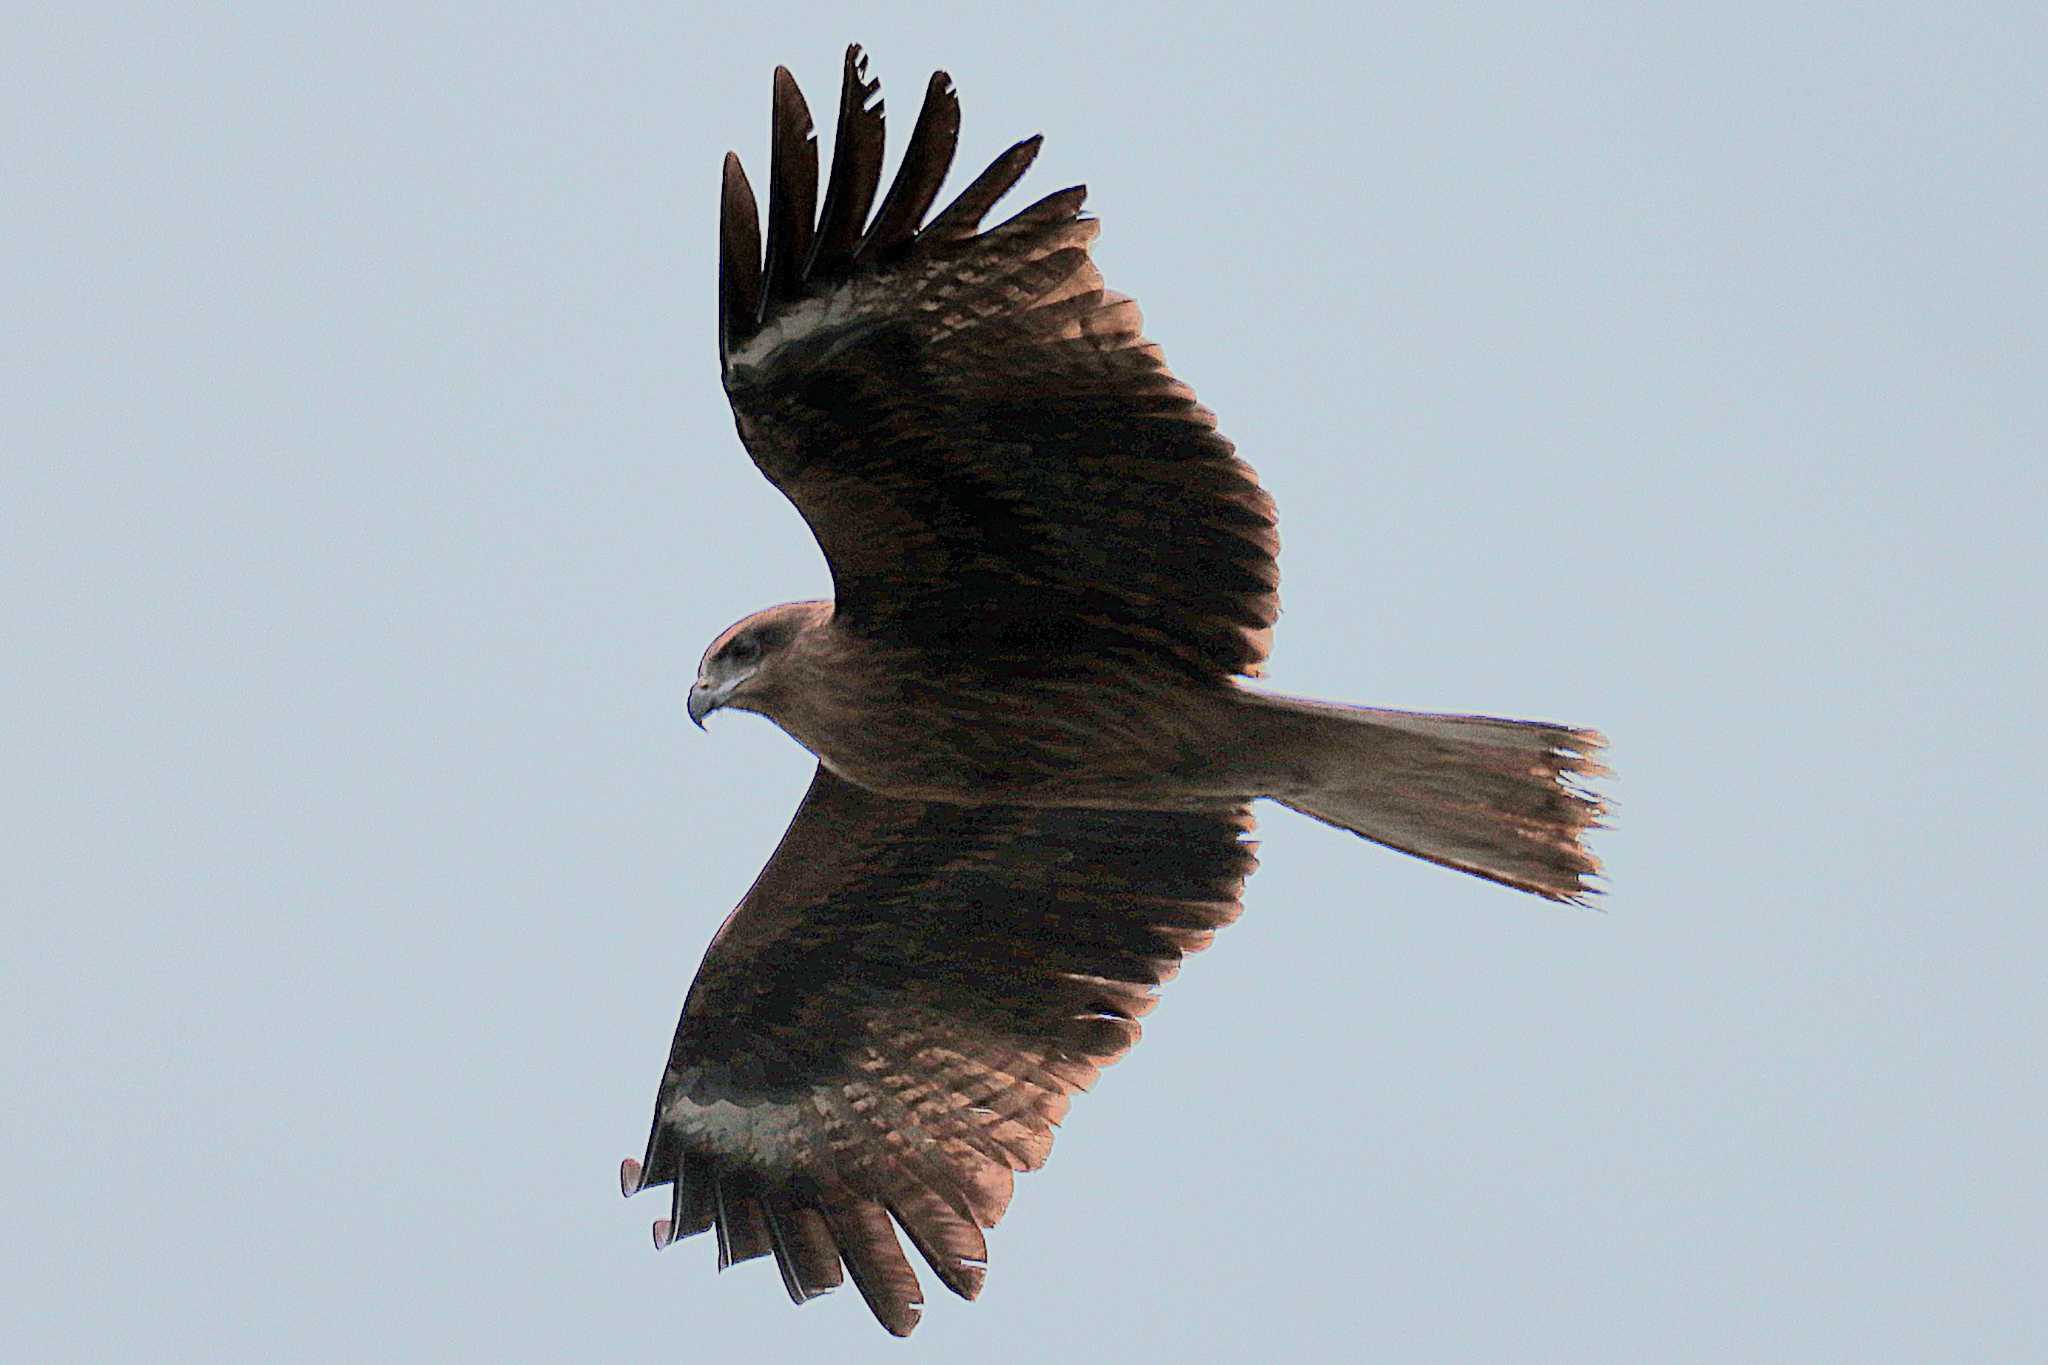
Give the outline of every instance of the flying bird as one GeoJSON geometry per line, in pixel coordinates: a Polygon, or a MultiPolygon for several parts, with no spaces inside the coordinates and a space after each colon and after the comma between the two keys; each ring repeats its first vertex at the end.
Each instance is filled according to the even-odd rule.
{"type": "Polygon", "coordinates": [[[929,212],[953,160],[960,112],[949,77],[933,75],[895,179],[882,195],[884,107],[858,47],[847,50],[829,178],[822,187],[813,121],[789,71],[776,70],[766,226],[738,159],[726,157],[720,221],[719,336],[723,382],[748,454],[807,521],[829,563],[833,598],[775,606],[739,621],[712,641],[687,699],[693,721],[725,708],[764,715],[818,757],[816,774],[777,851],[712,941],[682,1009],[644,1157],[621,1164],[623,1191],[671,1186],[656,1244],[715,1230],[720,1267],[771,1255],[798,1304],[851,1280],[882,1326],[901,1336],[917,1325],[923,1296],[896,1229],[949,1290],[973,1299],[1017,1173],[1041,1167],[1072,1097],[1134,1044],[1159,986],[1235,917],[1254,858],[1250,802],[1264,797],[1391,848],[1556,901],[1582,900],[1599,865],[1582,842],[1603,808],[1582,782],[1599,773],[1597,733],[1553,724],[1344,706],[1253,691],[1279,609],[1274,503],[1091,262],[1082,186],[1053,192],[991,228],[983,223],[1035,158],[1038,137],[1012,145],[937,214],[929,212]]]}

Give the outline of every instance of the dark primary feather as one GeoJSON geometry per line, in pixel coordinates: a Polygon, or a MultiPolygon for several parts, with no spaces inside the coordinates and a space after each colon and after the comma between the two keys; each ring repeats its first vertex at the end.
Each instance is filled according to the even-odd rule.
{"type": "Polygon", "coordinates": [[[900,1334],[915,1324],[921,1290],[895,1236],[899,1225],[944,1285],[967,1298],[980,1291],[987,1255],[982,1231],[1003,1216],[1014,1173],[1041,1166],[1071,1098],[1133,1044],[1157,987],[1238,913],[1241,888],[1254,863],[1248,811],[1194,814],[946,806],[893,800],[845,783],[821,767],[780,848],[713,942],[684,1005],[644,1163],[628,1172],[628,1188],[678,1181],[667,1239],[717,1227],[721,1266],[772,1253],[797,1303],[838,1284],[841,1261],[881,1322],[900,1334]],[[762,1125],[751,1138],[735,1122],[762,1125]]]}
{"type": "Polygon", "coordinates": [[[761,246],[757,204],[737,155],[729,152],[723,162],[720,243],[720,356],[755,329],[761,304],[761,246]]]}
{"type": "Polygon", "coordinates": [[[1141,330],[1136,304],[1106,289],[1087,252],[1097,224],[1081,216],[1084,189],[1059,190],[986,232],[981,221],[1033,160],[1037,138],[1013,145],[929,223],[923,222],[953,159],[960,112],[948,78],[935,74],[897,177],[849,256],[847,245],[882,173],[881,120],[857,48],[849,51],[825,215],[812,235],[817,169],[808,116],[786,73],[778,73],[765,289],[756,209],[743,175],[729,161],[720,234],[725,382],[750,454],[807,519],[830,562],[840,622],[875,635],[927,647],[1021,652],[1104,648],[1210,679],[1259,669],[1279,606],[1272,501],[1141,330]],[[797,266],[797,242],[816,244],[797,266]]]}
{"type": "Polygon", "coordinates": [[[788,68],[777,67],[774,80],[773,129],[769,215],[764,278],[764,306],[769,309],[801,296],[805,266],[810,258],[815,227],[818,157],[814,126],[806,103],[788,68]]]}
{"type": "Polygon", "coordinates": [[[943,71],[934,73],[928,83],[926,95],[899,170],[860,248],[860,256],[875,264],[884,264],[897,257],[912,239],[940,189],[955,153],[960,125],[960,108],[949,77],[943,71]]]}
{"type": "Polygon", "coordinates": [[[812,253],[803,275],[812,285],[840,280],[850,270],[879,186],[884,143],[885,120],[877,81],[866,76],[866,59],[857,46],[850,46],[846,53],[831,172],[812,253]]]}

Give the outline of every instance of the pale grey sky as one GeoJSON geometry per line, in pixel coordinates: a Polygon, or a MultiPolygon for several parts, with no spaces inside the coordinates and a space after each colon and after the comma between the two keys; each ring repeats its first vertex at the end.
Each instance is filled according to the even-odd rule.
{"type": "Polygon", "coordinates": [[[2042,1360],[2048,1227],[2041,604],[2047,402],[2042,11],[2035,5],[1025,6],[1008,17],[734,6],[153,8],[17,15],[5,22],[0,521],[6,945],[0,952],[0,1355],[10,1360],[1098,1359],[1138,1347],[1161,1359],[1652,1362],[2042,1360]],[[902,133],[927,72],[947,66],[964,100],[963,165],[1042,129],[1036,191],[1088,180],[1106,268],[1278,497],[1286,546],[1275,686],[1338,699],[1549,717],[1606,729],[1620,773],[1607,914],[1569,912],[1400,858],[1272,808],[1245,916],[1169,990],[1140,1048],[1076,1106],[1047,1171],[1022,1179],[979,1304],[942,1294],[907,1347],[883,1336],[851,1293],[794,1311],[766,1261],[716,1277],[708,1239],[652,1252],[653,1199],[618,1200],[615,1163],[638,1150],[681,997],[708,937],[778,839],[811,765],[790,740],[747,718],[691,729],[681,701],[701,646],[745,610],[828,588],[804,525],[746,462],[715,381],[712,256],[717,162],[728,146],[765,169],[770,69],[786,61],[827,109],[843,43],[867,43],[902,133]]]}

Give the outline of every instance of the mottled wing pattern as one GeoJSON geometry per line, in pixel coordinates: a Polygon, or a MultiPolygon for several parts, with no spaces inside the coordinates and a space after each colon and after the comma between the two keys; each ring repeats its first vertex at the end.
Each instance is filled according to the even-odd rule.
{"type": "Polygon", "coordinates": [[[1206,677],[1258,671],[1279,607],[1273,503],[1141,329],[1136,303],[1107,290],[1087,251],[1098,224],[1082,216],[1083,187],[1056,192],[985,232],[980,223],[1035,157],[1037,138],[1012,146],[943,211],[924,221],[953,158],[960,113],[948,78],[934,76],[899,172],[870,221],[882,167],[882,110],[858,49],[849,49],[830,179],[818,210],[818,156],[809,113],[792,78],[777,71],[766,248],[754,196],[736,158],[727,157],[721,232],[721,345],[725,384],[749,453],[809,522],[831,566],[840,621],[879,636],[929,647],[1146,656],[1206,677]]]}
{"type": "Polygon", "coordinates": [[[625,1190],[672,1182],[671,1215],[655,1226],[658,1243],[715,1228],[721,1265],[772,1254],[796,1303],[840,1285],[843,1265],[883,1326],[900,1336],[916,1325],[922,1292],[894,1232],[899,1225],[943,1284],[971,1299],[986,1273],[985,1230],[1004,1214],[1015,1173],[1040,1167],[1071,1098],[1136,1041],[1157,987],[1239,913],[1242,885],[1255,863],[1248,810],[1203,814],[966,807],[898,801],[854,787],[821,767],[780,848],[714,940],[685,1002],[644,1160],[625,1164],[625,1190]]]}

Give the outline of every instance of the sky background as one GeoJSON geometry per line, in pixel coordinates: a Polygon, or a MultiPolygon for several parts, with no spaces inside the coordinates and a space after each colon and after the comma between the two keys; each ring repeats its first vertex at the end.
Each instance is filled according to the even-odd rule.
{"type": "Polygon", "coordinates": [[[821,5],[70,7],[8,17],[0,105],[0,776],[7,806],[0,870],[0,1354],[11,1360],[1091,1360],[1137,1348],[1160,1359],[1628,1362],[2011,1361],[2048,1359],[2042,741],[2048,185],[2039,5],[1310,7],[1270,4],[869,11],[821,5]],[[1619,773],[1606,914],[1560,909],[1393,855],[1271,807],[1245,916],[1169,990],[1138,1049],[1075,1108],[1047,1171],[1023,1178],[975,1306],[938,1288],[916,1339],[890,1342],[850,1290],[796,1312],[765,1260],[716,1277],[709,1238],[652,1252],[656,1198],[618,1199],[616,1162],[639,1151],[679,1003],[707,939],[778,840],[812,767],[792,741],[750,717],[692,730],[681,705],[701,648],[747,610],[829,590],[804,524],[746,461],[716,382],[713,255],[718,159],[730,147],[765,172],[771,68],[788,62],[824,111],[851,39],[868,44],[901,140],[928,71],[949,68],[965,105],[960,177],[1027,132],[1048,135],[1031,190],[1089,181],[1104,267],[1279,500],[1286,579],[1271,685],[1337,700],[1551,718],[1605,729],[1619,773]]]}

